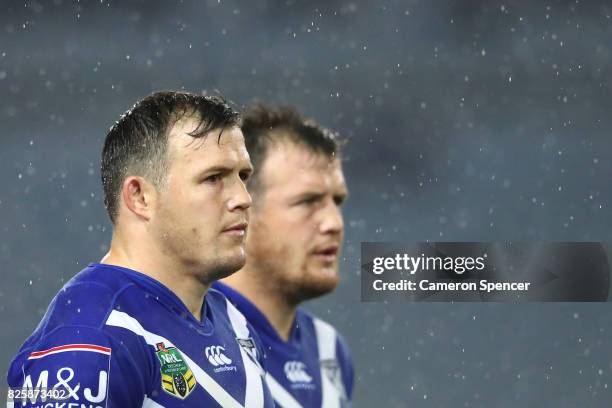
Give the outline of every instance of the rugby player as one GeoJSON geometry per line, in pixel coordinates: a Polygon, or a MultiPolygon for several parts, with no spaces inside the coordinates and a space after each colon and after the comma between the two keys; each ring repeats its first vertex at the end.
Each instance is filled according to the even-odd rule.
{"type": "Polygon", "coordinates": [[[106,207],[114,227],[110,250],[100,263],[89,265],[66,284],[54,298],[41,322],[13,360],[8,373],[10,405],[47,408],[62,407],[272,407],[274,403],[263,378],[262,358],[263,352],[251,327],[222,294],[210,288],[213,281],[228,276],[245,264],[245,239],[251,198],[244,185],[253,170],[239,125],[239,115],[219,97],[204,97],[182,92],[157,92],[139,101],[118,120],[106,137],[102,155],[101,172],[106,207]]]}
{"type": "Polygon", "coordinates": [[[340,159],[339,144],[335,135],[303,117],[294,109],[286,107],[272,108],[259,104],[250,109],[245,116],[242,128],[255,172],[247,184],[253,199],[247,245],[247,261],[241,271],[215,284],[237,307],[254,327],[264,344],[267,358],[267,381],[277,405],[285,408],[304,407],[349,407],[353,383],[353,369],[347,346],[333,327],[299,307],[301,303],[332,291],[339,282],[338,264],[343,232],[341,206],[347,195],[340,159]]]}

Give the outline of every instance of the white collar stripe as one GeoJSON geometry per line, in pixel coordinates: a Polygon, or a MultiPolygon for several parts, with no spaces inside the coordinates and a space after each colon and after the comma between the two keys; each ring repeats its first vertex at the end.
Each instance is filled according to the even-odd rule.
{"type": "MultiPolygon", "coordinates": [[[[260,369],[250,357],[246,353],[242,345],[239,345],[242,359],[246,373],[246,386],[245,407],[260,407],[264,405],[264,396],[262,378],[260,369]]],[[[238,338],[245,339],[249,339],[249,331],[245,317],[226,299],[227,309],[228,314],[232,327],[238,338]]]]}
{"type": "Polygon", "coordinates": [[[334,328],[329,324],[319,319],[315,318],[313,322],[315,329],[316,334],[320,360],[327,360],[336,358],[336,333],[334,328]]]}
{"type": "MultiPolygon", "coordinates": [[[[319,354],[319,358],[321,362],[328,360],[336,360],[336,334],[334,328],[327,323],[319,319],[315,318],[313,322],[315,329],[319,354]]],[[[321,364],[321,374],[322,408],[340,408],[341,404],[340,395],[331,381],[325,372],[323,364],[321,364]]]]}

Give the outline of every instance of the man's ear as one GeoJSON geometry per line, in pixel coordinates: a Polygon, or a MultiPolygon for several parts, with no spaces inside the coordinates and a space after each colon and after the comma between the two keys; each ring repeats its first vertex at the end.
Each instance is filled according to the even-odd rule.
{"type": "Polygon", "coordinates": [[[128,210],[137,216],[147,221],[151,218],[154,208],[154,204],[156,197],[156,190],[153,185],[140,176],[129,176],[124,181],[121,192],[123,200],[128,210]]]}

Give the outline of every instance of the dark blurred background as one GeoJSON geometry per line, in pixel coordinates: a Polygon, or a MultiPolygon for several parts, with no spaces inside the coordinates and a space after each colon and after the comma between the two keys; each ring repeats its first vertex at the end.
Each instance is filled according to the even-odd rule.
{"type": "Polygon", "coordinates": [[[48,1],[2,1],[0,16],[0,272],[0,366],[5,370],[11,357],[35,327],[54,293],[89,261],[98,261],[108,248],[111,228],[101,201],[99,158],[105,133],[124,110],[152,90],[175,89],[213,93],[220,91],[241,108],[255,97],[271,102],[290,103],[348,138],[345,169],[352,195],[345,207],[346,233],[341,287],[333,294],[306,306],[337,326],[350,343],[357,368],[355,407],[608,407],[612,405],[612,310],[607,303],[499,304],[380,304],[360,302],[359,251],[360,241],[483,241],[492,240],[611,241],[611,116],[612,4],[604,1],[261,1],[48,1]]]}

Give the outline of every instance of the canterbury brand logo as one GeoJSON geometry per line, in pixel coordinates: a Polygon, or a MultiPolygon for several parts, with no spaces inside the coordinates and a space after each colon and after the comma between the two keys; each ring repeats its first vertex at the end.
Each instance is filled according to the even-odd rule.
{"type": "Polygon", "coordinates": [[[312,381],[312,377],[306,372],[306,366],[303,362],[299,361],[287,361],[284,366],[284,371],[287,377],[290,381],[294,383],[296,382],[309,383],[312,381]]]}
{"type": "Polygon", "coordinates": [[[230,359],[223,353],[226,350],[221,346],[210,346],[205,348],[205,355],[208,360],[215,367],[232,364],[232,360],[230,359]]]}

